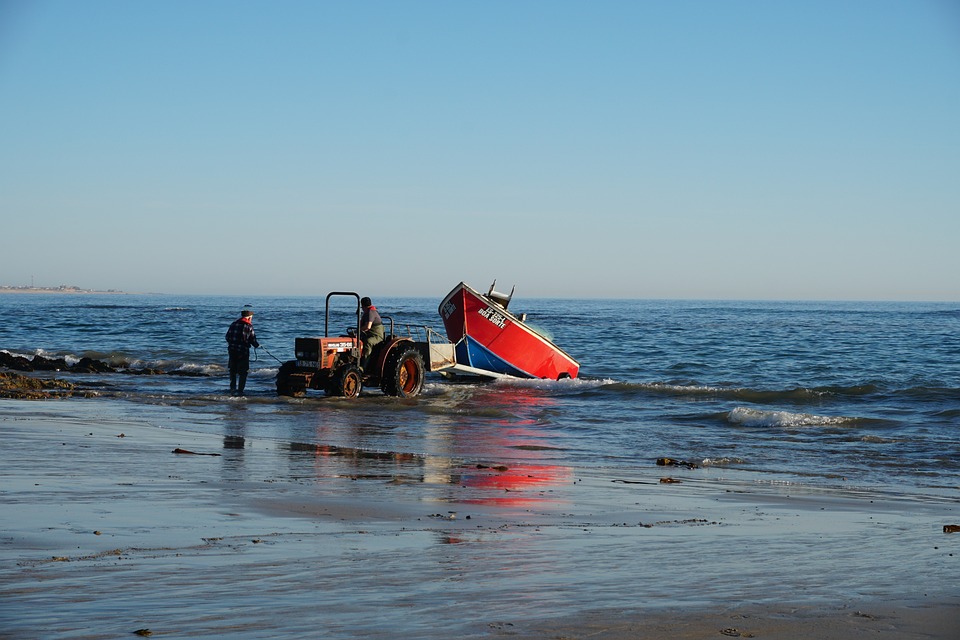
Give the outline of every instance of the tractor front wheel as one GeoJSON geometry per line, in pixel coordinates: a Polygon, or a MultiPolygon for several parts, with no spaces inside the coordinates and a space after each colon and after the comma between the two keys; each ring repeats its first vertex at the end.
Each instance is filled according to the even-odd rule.
{"type": "Polygon", "coordinates": [[[277,394],[281,396],[291,396],[295,397],[304,395],[308,385],[308,376],[302,374],[296,373],[297,366],[296,361],[288,361],[281,366],[277,374],[276,381],[277,394]]]}
{"type": "Polygon", "coordinates": [[[360,394],[362,387],[362,374],[360,369],[355,365],[345,365],[336,371],[327,388],[327,393],[330,395],[349,398],[355,398],[360,394]]]}

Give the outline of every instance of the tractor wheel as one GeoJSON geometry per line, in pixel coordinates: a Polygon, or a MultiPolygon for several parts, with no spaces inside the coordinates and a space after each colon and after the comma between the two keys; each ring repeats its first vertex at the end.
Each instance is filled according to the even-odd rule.
{"type": "Polygon", "coordinates": [[[355,365],[345,365],[338,369],[334,374],[327,388],[327,393],[330,395],[350,398],[354,398],[359,395],[362,388],[362,374],[359,368],[355,365]]]}
{"type": "Polygon", "coordinates": [[[289,361],[280,366],[276,379],[276,384],[277,394],[283,396],[301,396],[305,394],[307,386],[307,376],[295,373],[297,366],[295,361],[289,361]]]}
{"type": "Polygon", "coordinates": [[[420,394],[424,385],[425,371],[423,358],[417,349],[412,346],[400,346],[387,357],[381,382],[381,388],[385,394],[400,397],[414,397],[420,394]]]}

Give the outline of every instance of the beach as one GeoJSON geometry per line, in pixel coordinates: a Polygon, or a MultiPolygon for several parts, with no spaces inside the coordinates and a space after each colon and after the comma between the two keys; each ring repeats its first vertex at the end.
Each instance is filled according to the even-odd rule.
{"type": "Polygon", "coordinates": [[[800,484],[755,482],[733,471],[654,466],[623,473],[583,468],[560,473],[543,466],[499,465],[262,439],[228,424],[219,436],[180,429],[173,414],[130,412],[122,401],[66,399],[43,401],[0,400],[3,537],[0,546],[0,638],[115,638],[149,634],[153,637],[316,638],[790,638],[955,638],[960,632],[960,595],[956,587],[960,534],[945,534],[943,526],[960,523],[960,509],[952,500],[904,500],[893,492],[825,491],[800,484]]]}

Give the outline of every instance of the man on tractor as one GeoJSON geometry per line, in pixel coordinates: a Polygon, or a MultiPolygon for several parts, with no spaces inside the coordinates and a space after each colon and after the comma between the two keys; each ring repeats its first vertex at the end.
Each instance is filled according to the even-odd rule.
{"type": "Polygon", "coordinates": [[[379,313],[373,304],[370,297],[363,297],[360,302],[363,311],[360,322],[361,338],[363,342],[362,358],[360,363],[361,369],[366,370],[369,360],[376,345],[382,343],[385,337],[383,324],[379,313]]]}
{"type": "Polygon", "coordinates": [[[333,291],[326,296],[323,337],[297,337],[294,344],[296,359],[283,363],[277,374],[277,394],[287,396],[302,396],[310,389],[325,391],[328,395],[349,398],[357,397],[364,386],[378,387],[387,395],[406,398],[416,397],[422,392],[425,379],[425,363],[422,351],[431,348],[429,342],[417,342],[410,336],[396,336],[392,317],[385,320],[391,325],[389,335],[379,313],[369,297],[362,297],[356,292],[333,291]],[[330,335],[330,317],[331,299],[336,297],[349,297],[353,299],[356,326],[347,328],[345,335],[334,336],[330,335]],[[358,342],[363,341],[362,350],[358,342]]]}

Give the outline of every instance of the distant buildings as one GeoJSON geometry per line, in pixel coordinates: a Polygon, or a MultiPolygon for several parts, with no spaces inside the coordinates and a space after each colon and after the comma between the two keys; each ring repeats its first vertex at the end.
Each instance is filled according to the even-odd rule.
{"type": "Polygon", "coordinates": [[[111,289],[104,291],[88,289],[83,289],[74,285],[62,285],[55,287],[37,287],[32,285],[28,286],[24,285],[19,286],[5,285],[0,285],[0,293],[71,293],[78,294],[101,293],[125,293],[119,290],[111,289]]]}

